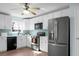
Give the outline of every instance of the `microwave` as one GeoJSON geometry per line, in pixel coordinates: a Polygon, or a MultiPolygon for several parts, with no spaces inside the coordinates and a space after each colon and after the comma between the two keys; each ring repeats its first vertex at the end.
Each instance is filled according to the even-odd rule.
{"type": "Polygon", "coordinates": [[[35,23],[35,26],[34,24],[35,29],[43,29],[43,23],[35,23]]]}

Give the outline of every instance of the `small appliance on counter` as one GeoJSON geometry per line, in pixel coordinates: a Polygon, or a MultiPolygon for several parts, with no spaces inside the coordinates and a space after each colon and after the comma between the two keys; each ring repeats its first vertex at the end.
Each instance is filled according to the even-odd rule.
{"type": "Polygon", "coordinates": [[[45,36],[45,32],[39,32],[38,31],[37,36],[45,36]]]}

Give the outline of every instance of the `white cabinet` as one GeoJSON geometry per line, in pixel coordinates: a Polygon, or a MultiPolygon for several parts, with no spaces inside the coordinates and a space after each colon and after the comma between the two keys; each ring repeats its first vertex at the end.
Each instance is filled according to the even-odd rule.
{"type": "Polygon", "coordinates": [[[32,44],[31,38],[32,40],[31,36],[30,37],[28,34],[26,43],[27,47],[30,47],[31,49],[31,42],[32,44]]]}
{"type": "Polygon", "coordinates": [[[50,15],[45,15],[47,16],[43,17],[42,21],[43,25],[43,29],[48,29],[48,16],[50,15]]]}
{"type": "Polygon", "coordinates": [[[36,18],[32,18],[34,19],[30,19],[30,30],[34,30],[34,25],[37,21],[36,18]]]}
{"type": "Polygon", "coordinates": [[[0,29],[3,29],[4,27],[4,17],[1,13],[0,15],[0,29]]]}
{"type": "Polygon", "coordinates": [[[12,20],[10,16],[6,16],[5,14],[4,25],[4,29],[11,29],[12,24],[12,20]]]}
{"type": "Polygon", "coordinates": [[[3,36],[0,36],[0,52],[7,51],[7,38],[3,36]]]}
{"type": "Polygon", "coordinates": [[[30,19],[26,19],[25,22],[25,30],[30,30],[30,19]]]}
{"type": "Polygon", "coordinates": [[[26,36],[18,36],[17,39],[17,48],[19,48],[26,47],[26,43],[27,39],[26,41],[26,36]]]}
{"type": "Polygon", "coordinates": [[[48,36],[43,37],[42,35],[40,38],[40,50],[43,51],[48,52],[48,36]]]}
{"type": "Polygon", "coordinates": [[[30,47],[31,49],[31,36],[17,36],[17,48],[30,47]]]}
{"type": "Polygon", "coordinates": [[[11,29],[11,20],[12,22],[11,17],[12,16],[0,14],[0,29],[11,29]]]}

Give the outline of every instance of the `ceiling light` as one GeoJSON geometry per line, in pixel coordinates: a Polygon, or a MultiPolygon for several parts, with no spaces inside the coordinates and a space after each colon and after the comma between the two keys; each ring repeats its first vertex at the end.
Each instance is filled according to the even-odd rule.
{"type": "Polygon", "coordinates": [[[26,10],[24,10],[23,13],[25,14],[29,14],[30,12],[26,10]]]}

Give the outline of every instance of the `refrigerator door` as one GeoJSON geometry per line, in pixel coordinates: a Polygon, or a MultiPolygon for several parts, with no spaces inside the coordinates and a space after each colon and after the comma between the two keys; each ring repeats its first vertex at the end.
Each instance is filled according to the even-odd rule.
{"type": "Polygon", "coordinates": [[[58,38],[57,37],[57,28],[58,30],[57,26],[58,24],[57,20],[52,20],[55,22],[53,23],[54,27],[53,25],[54,29],[53,27],[54,33],[54,38],[55,44],[58,38]]]}
{"type": "MultiPolygon", "coordinates": [[[[69,17],[62,17],[54,20],[58,21],[57,22],[57,26],[54,25],[54,26],[55,31],[54,29],[55,38],[57,43],[68,43],[69,35],[69,17]]],[[[55,23],[55,22],[54,21],[54,23],[55,23]]]]}
{"type": "Polygon", "coordinates": [[[61,45],[49,43],[48,46],[48,56],[68,56],[68,49],[67,45],[61,45]]]}
{"type": "Polygon", "coordinates": [[[53,26],[54,23],[52,19],[51,18],[48,22],[48,34],[49,32],[48,37],[49,35],[48,39],[49,37],[49,42],[54,42],[54,29],[53,31],[54,27],[53,28],[54,24],[53,26]]]}

